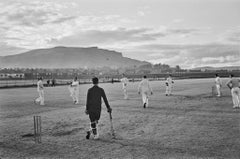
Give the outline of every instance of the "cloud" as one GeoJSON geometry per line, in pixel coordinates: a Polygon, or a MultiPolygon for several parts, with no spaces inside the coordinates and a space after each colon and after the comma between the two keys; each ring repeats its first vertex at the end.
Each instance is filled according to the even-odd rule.
{"type": "Polygon", "coordinates": [[[21,53],[29,50],[26,49],[13,46],[10,46],[5,43],[1,42],[0,43],[1,52],[0,56],[10,55],[18,53],[21,53]]]}
{"type": "Polygon", "coordinates": [[[158,63],[167,64],[173,67],[177,65],[180,65],[180,67],[184,67],[183,68],[187,66],[190,67],[188,66],[192,65],[193,58],[192,57],[188,57],[186,56],[187,50],[178,50],[180,51],[176,51],[174,54],[168,55],[167,56],[168,52],[166,52],[166,56],[162,56],[161,58],[155,58],[151,60],[148,60],[153,63],[158,63]]]}
{"type": "Polygon", "coordinates": [[[136,13],[140,16],[145,16],[145,13],[143,11],[139,11],[136,13]]]}
{"type": "Polygon", "coordinates": [[[240,41],[240,27],[237,28],[229,31],[228,32],[226,36],[226,39],[231,42],[238,43],[239,45],[240,41]]]}
{"type": "MultiPolygon", "coordinates": [[[[77,6],[73,3],[53,3],[49,1],[26,1],[18,1],[14,3],[10,2],[0,3],[2,10],[0,10],[0,41],[4,42],[9,46],[13,46],[19,48],[32,49],[48,47],[52,47],[58,45],[64,45],[87,46],[98,45],[101,47],[115,46],[115,48],[123,47],[127,47],[135,45],[141,45],[150,42],[156,42],[160,39],[177,36],[185,37],[196,34],[199,30],[192,28],[168,28],[165,26],[161,26],[157,28],[143,27],[128,27],[134,23],[134,19],[128,18],[124,18],[119,15],[88,15],[70,14],[67,12],[77,6]]],[[[145,6],[138,8],[140,14],[145,14],[150,12],[150,7],[145,6]]]]}
{"type": "Polygon", "coordinates": [[[187,28],[188,29],[184,28],[182,29],[170,29],[168,30],[169,34],[190,34],[195,33],[199,31],[199,29],[195,29],[189,28],[191,29],[187,28]]]}
{"type": "Polygon", "coordinates": [[[185,20],[183,19],[175,19],[174,18],[173,23],[181,23],[185,20]]]}
{"type": "Polygon", "coordinates": [[[164,33],[158,32],[150,28],[133,28],[129,29],[125,28],[114,28],[112,29],[108,29],[90,30],[88,29],[79,31],[77,34],[64,37],[56,41],[53,41],[54,43],[63,44],[86,45],[96,45],[103,44],[126,43],[133,43],[137,42],[154,41],[158,39],[158,38],[166,36],[164,33]]]}
{"type": "Polygon", "coordinates": [[[221,34],[218,36],[218,40],[220,43],[231,44],[238,44],[239,46],[240,40],[240,26],[235,26],[237,27],[233,27],[225,31],[221,34]]]}
{"type": "Polygon", "coordinates": [[[218,66],[235,65],[239,65],[240,61],[239,45],[225,45],[219,44],[197,45],[160,45],[154,44],[156,45],[151,45],[139,46],[140,51],[144,51],[144,50],[149,52],[148,57],[148,61],[155,63],[164,63],[168,64],[172,66],[179,65],[184,68],[206,66],[218,66]]]}
{"type": "MultiPolygon", "coordinates": [[[[118,26],[120,26],[126,23],[133,23],[130,19],[123,18],[118,15],[92,16],[71,15],[65,10],[71,10],[75,5],[71,3],[53,3],[46,1],[19,1],[15,3],[0,3],[2,10],[0,10],[0,36],[1,34],[0,41],[7,43],[7,45],[21,48],[32,49],[54,46],[55,42],[66,39],[73,39],[80,40],[84,44],[89,44],[89,42],[91,46],[91,41],[95,41],[97,42],[103,40],[110,41],[111,39],[110,35],[114,35],[112,39],[117,39],[121,40],[129,37],[125,34],[130,34],[130,38],[132,35],[132,40],[138,41],[139,40],[150,39],[158,35],[149,35],[151,34],[141,35],[135,31],[140,31],[142,30],[132,29],[120,30],[118,26]],[[120,31],[122,31],[124,35],[120,35],[120,31]],[[104,34],[107,37],[103,38],[104,34]],[[79,35],[80,39],[76,36],[79,35]],[[81,40],[87,40],[84,42],[81,40]]],[[[62,45],[66,45],[70,42],[67,42],[62,45]]]]}
{"type": "Polygon", "coordinates": [[[151,52],[148,56],[153,58],[156,59],[167,58],[171,58],[180,54],[179,50],[162,50],[152,53],[151,52]]]}
{"type": "Polygon", "coordinates": [[[225,61],[225,57],[204,57],[200,60],[203,62],[208,64],[209,63],[223,63],[225,61]]]}
{"type": "Polygon", "coordinates": [[[5,6],[1,9],[0,13],[2,17],[0,18],[3,19],[13,25],[34,26],[43,25],[43,24],[60,22],[59,23],[70,20],[74,18],[73,16],[65,16],[59,13],[59,10],[63,9],[67,7],[66,4],[62,5],[55,3],[36,1],[32,1],[34,2],[30,2],[26,3],[22,2],[11,3],[5,6]]]}
{"type": "Polygon", "coordinates": [[[143,17],[150,13],[150,6],[140,6],[142,7],[138,7],[137,15],[141,17],[143,17]]]}
{"type": "MultiPolygon", "coordinates": [[[[92,26],[90,24],[87,29],[83,27],[78,31],[71,35],[62,38],[57,40],[55,38],[52,42],[57,45],[57,44],[62,45],[64,44],[69,45],[69,44],[74,45],[103,45],[101,44],[110,45],[114,45],[118,43],[120,45],[125,44],[125,48],[133,45],[134,44],[139,45],[143,45],[147,42],[156,42],[160,39],[162,39],[170,36],[185,35],[189,35],[193,34],[199,30],[195,29],[172,29],[164,27],[163,26],[158,28],[145,28],[143,27],[133,28],[117,27],[113,25],[103,25],[105,24],[99,25],[103,22],[96,19],[99,19],[95,17],[94,20],[97,24],[92,26]],[[100,27],[95,27],[98,26],[100,27]]],[[[88,23],[92,23],[89,20],[88,21],[88,23]]],[[[83,22],[84,20],[80,21],[83,22]]]]}
{"type": "Polygon", "coordinates": [[[1,8],[0,13],[0,36],[1,34],[0,41],[5,42],[8,46],[12,46],[18,48],[34,49],[42,47],[49,47],[48,43],[49,39],[53,38],[58,38],[69,35],[71,32],[71,23],[76,17],[69,15],[64,15],[59,12],[60,10],[65,9],[73,5],[72,3],[66,4],[65,3],[61,4],[42,1],[21,1],[13,2],[9,1],[11,2],[0,3],[1,8]]]}

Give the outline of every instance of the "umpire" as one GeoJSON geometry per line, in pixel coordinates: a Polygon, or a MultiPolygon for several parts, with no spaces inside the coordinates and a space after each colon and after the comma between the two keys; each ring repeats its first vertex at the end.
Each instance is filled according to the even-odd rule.
{"type": "Polygon", "coordinates": [[[107,108],[108,113],[111,113],[112,111],[109,104],[105,93],[103,88],[99,87],[98,84],[99,81],[97,77],[94,77],[92,80],[94,86],[88,90],[87,97],[86,108],[85,113],[89,116],[91,124],[90,125],[90,131],[87,132],[87,134],[86,138],[89,139],[91,134],[92,132],[95,140],[99,138],[99,133],[97,129],[98,120],[99,120],[101,115],[101,111],[102,97],[107,108]]]}

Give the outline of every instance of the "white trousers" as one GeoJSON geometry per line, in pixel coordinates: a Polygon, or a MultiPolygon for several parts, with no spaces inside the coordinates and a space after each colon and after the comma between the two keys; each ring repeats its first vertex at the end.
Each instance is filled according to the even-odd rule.
{"type": "Polygon", "coordinates": [[[166,85],[166,90],[165,94],[167,95],[171,95],[172,93],[172,88],[173,86],[172,85],[168,85],[167,87],[166,85]]]}
{"type": "Polygon", "coordinates": [[[79,90],[75,89],[74,90],[72,96],[74,102],[77,104],[79,103],[79,90]]]}
{"type": "Polygon", "coordinates": [[[124,99],[128,99],[127,88],[125,86],[123,89],[124,99]]]}
{"type": "Polygon", "coordinates": [[[73,87],[69,86],[70,96],[72,97],[73,103],[74,101],[76,105],[77,104],[79,103],[79,92],[78,88],[73,87]]]}
{"type": "Polygon", "coordinates": [[[221,88],[219,84],[216,84],[216,86],[217,96],[221,96],[221,93],[220,88],[221,88]]]}
{"type": "Polygon", "coordinates": [[[233,102],[233,107],[240,107],[240,88],[239,87],[235,87],[231,89],[232,98],[233,102]]]}
{"type": "Polygon", "coordinates": [[[37,102],[35,103],[40,103],[40,105],[44,105],[44,90],[39,90],[38,93],[39,93],[39,97],[35,100],[37,102]]]}
{"type": "Polygon", "coordinates": [[[146,103],[146,107],[148,107],[148,101],[149,97],[148,96],[148,92],[142,92],[141,95],[142,93],[142,98],[143,104],[146,103]]]}

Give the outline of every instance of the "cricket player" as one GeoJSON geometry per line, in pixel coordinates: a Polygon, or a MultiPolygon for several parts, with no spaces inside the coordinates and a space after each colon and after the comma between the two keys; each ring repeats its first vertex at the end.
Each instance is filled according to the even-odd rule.
{"type": "Polygon", "coordinates": [[[166,96],[170,96],[172,93],[173,86],[174,82],[171,75],[168,75],[170,76],[166,79],[165,83],[166,85],[166,90],[165,94],[166,96]]]}
{"type": "Polygon", "coordinates": [[[44,91],[43,78],[41,77],[38,78],[37,87],[37,91],[39,95],[39,96],[36,100],[35,98],[35,103],[40,103],[40,105],[45,105],[44,102],[44,91]]]}
{"type": "Polygon", "coordinates": [[[79,104],[79,82],[77,78],[78,77],[75,77],[72,82],[73,83],[69,86],[70,96],[72,97],[74,104],[79,104]]]}
{"type": "Polygon", "coordinates": [[[215,80],[215,84],[217,92],[217,96],[220,97],[221,95],[221,90],[220,90],[222,86],[222,82],[218,74],[216,74],[215,77],[216,77],[215,80]]]}
{"type": "Polygon", "coordinates": [[[88,90],[87,96],[86,107],[85,113],[88,115],[89,115],[90,121],[90,131],[87,132],[86,140],[87,139],[89,139],[92,132],[94,139],[98,139],[99,137],[98,126],[97,126],[101,115],[101,111],[102,97],[107,108],[107,110],[110,114],[112,111],[112,110],[109,104],[103,88],[99,87],[98,84],[98,78],[94,77],[92,80],[94,86],[88,90]]]}
{"type": "Polygon", "coordinates": [[[127,86],[127,85],[129,81],[125,75],[123,73],[123,78],[121,80],[122,86],[124,97],[124,99],[128,99],[127,86]]]}
{"type": "Polygon", "coordinates": [[[143,78],[141,82],[139,83],[138,90],[138,94],[142,93],[140,94],[142,94],[143,108],[149,107],[148,106],[149,93],[150,91],[152,96],[153,92],[148,79],[147,80],[147,76],[143,76],[143,78]]]}
{"type": "Polygon", "coordinates": [[[240,90],[239,85],[240,87],[239,83],[240,85],[240,79],[234,77],[234,75],[230,75],[230,80],[226,83],[229,88],[230,88],[232,97],[233,104],[233,108],[238,108],[239,110],[240,106],[240,90]]]}

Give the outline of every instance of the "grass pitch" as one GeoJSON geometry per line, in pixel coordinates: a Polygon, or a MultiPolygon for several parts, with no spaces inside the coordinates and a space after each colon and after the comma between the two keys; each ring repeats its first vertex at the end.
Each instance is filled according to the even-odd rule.
{"type": "Polygon", "coordinates": [[[163,81],[158,81],[150,82],[155,93],[150,97],[149,108],[143,109],[141,98],[137,93],[137,87],[138,83],[129,83],[129,100],[124,100],[120,83],[110,84],[100,84],[100,87],[104,88],[110,104],[113,109],[113,119],[114,129],[116,133],[117,139],[112,139],[110,133],[110,122],[104,103],[102,114],[99,125],[100,127],[100,140],[85,140],[86,131],[89,129],[89,118],[84,114],[87,89],[92,85],[80,85],[80,105],[73,105],[70,95],[66,86],[53,87],[45,88],[45,106],[35,105],[33,101],[38,95],[35,88],[28,88],[6,89],[0,90],[0,158],[110,158],[214,158],[240,158],[240,110],[236,110],[232,109],[232,102],[229,90],[225,85],[222,90],[223,96],[220,98],[212,97],[212,93],[213,79],[195,79],[193,80],[179,80],[175,81],[173,96],[167,97],[164,95],[165,86],[163,81]],[[36,144],[32,137],[21,137],[27,134],[33,133],[33,115],[40,115],[42,118],[42,144],[36,144]]]}

